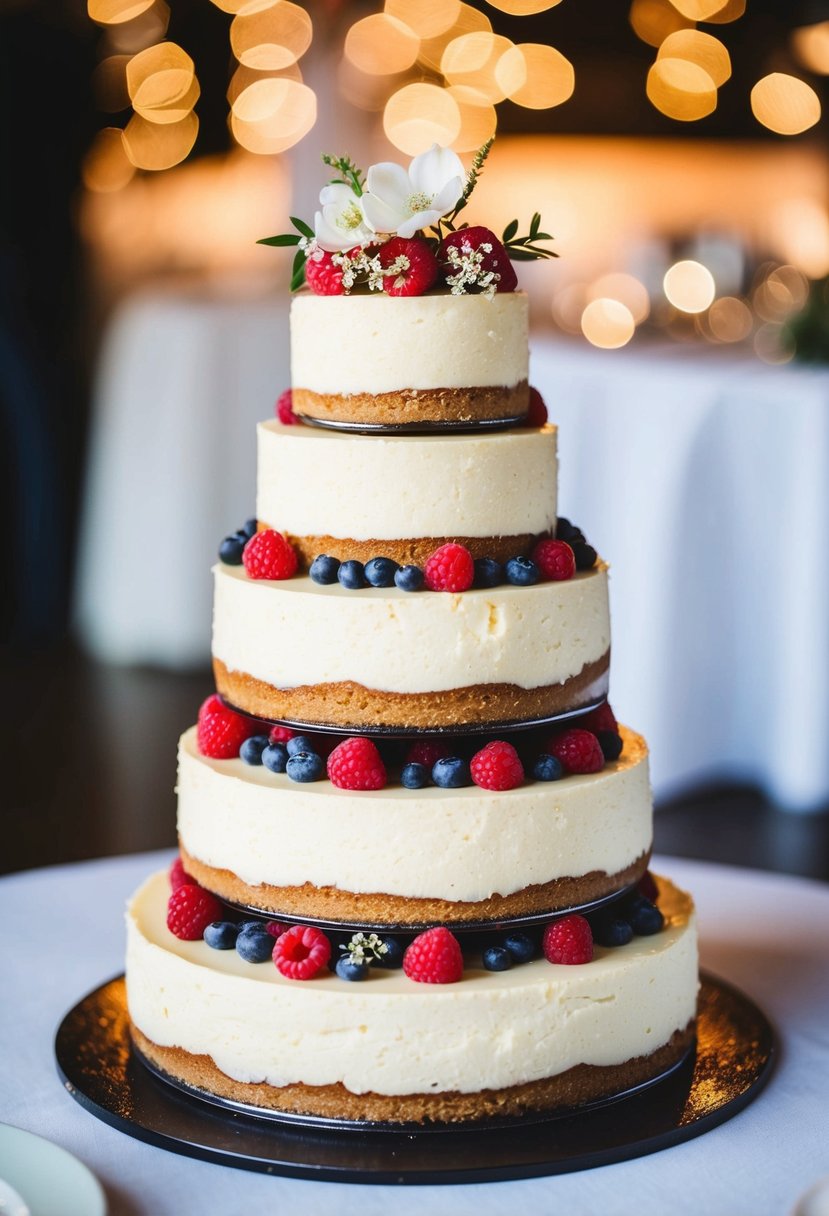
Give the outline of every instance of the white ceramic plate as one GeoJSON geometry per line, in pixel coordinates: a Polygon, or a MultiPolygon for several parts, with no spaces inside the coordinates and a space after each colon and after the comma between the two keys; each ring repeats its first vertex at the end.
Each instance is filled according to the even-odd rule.
{"type": "MultiPolygon", "coordinates": [[[[0,1124],[0,1179],[19,1194],[32,1216],[106,1216],[106,1200],[99,1182],[83,1163],[59,1146],[30,1132],[5,1124],[0,1124]]],[[[0,1205],[0,1216],[16,1213],[13,1199],[7,1208],[0,1205]]]]}

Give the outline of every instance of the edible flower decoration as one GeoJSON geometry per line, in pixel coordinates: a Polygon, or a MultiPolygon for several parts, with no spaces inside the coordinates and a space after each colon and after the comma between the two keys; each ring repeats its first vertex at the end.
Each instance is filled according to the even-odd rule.
{"type": "Polygon", "coordinates": [[[487,296],[515,290],[518,281],[511,261],[556,257],[556,253],[543,245],[553,237],[541,230],[541,214],[534,213],[526,236],[520,236],[518,219],[507,225],[500,239],[489,228],[458,223],[492,147],[491,139],[476,154],[468,173],[455,152],[436,144],[404,166],[382,161],[364,172],[347,156],[322,155],[323,162],[337,175],[322,189],[313,227],[298,217],[290,217],[295,231],[260,240],[260,244],[296,248],[291,281],[292,291],[306,284],[317,294],[338,295],[361,289],[397,296],[419,295],[437,286],[457,295],[473,293],[487,296]]]}

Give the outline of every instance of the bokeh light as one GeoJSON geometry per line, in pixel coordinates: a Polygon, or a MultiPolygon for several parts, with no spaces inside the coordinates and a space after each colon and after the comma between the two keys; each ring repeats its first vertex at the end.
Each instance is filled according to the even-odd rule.
{"type": "Polygon", "coordinates": [[[434,142],[444,146],[453,145],[461,131],[461,116],[458,103],[449,91],[437,85],[423,82],[415,82],[401,88],[390,97],[385,107],[383,121],[384,130],[388,138],[398,149],[411,156],[417,155],[427,150],[434,142]]]}
{"type": "Polygon", "coordinates": [[[89,16],[95,23],[103,25],[126,23],[133,20],[152,6],[154,0],[88,0],[87,10],[89,16]]]}
{"type": "Polygon", "coordinates": [[[279,0],[211,0],[216,7],[229,14],[235,15],[239,13],[249,14],[272,7],[279,0]]]}
{"type": "Polygon", "coordinates": [[[634,319],[629,309],[617,300],[606,298],[599,298],[591,301],[585,308],[581,317],[581,328],[584,335],[592,345],[605,349],[617,349],[627,344],[633,336],[635,329],[634,319]]]}
{"type": "Polygon", "coordinates": [[[737,297],[726,296],[713,301],[707,316],[708,327],[712,336],[719,342],[730,343],[743,341],[750,335],[754,323],[752,313],[746,302],[737,297]]]}
{"type": "Polygon", "coordinates": [[[716,14],[725,8],[725,0],[671,0],[674,6],[680,14],[692,21],[710,21],[715,18],[716,14]]]}
{"type": "Polygon", "coordinates": [[[829,74],[829,20],[801,27],[792,32],[792,44],[794,52],[802,64],[809,70],[818,74],[829,74]]]}
{"type": "Polygon", "coordinates": [[[500,58],[514,45],[507,37],[484,31],[479,31],[461,36],[448,43],[441,60],[441,71],[450,84],[470,86],[480,92],[493,104],[504,100],[505,93],[495,74],[500,58]]]}
{"type": "Polygon", "coordinates": [[[155,44],[165,37],[170,19],[170,10],[166,0],[156,0],[133,19],[117,24],[111,24],[106,26],[106,42],[107,50],[114,54],[125,54],[131,56],[150,46],[155,44]]]}
{"type": "Polygon", "coordinates": [[[432,71],[439,72],[443,53],[448,43],[465,34],[477,32],[491,32],[492,28],[491,23],[486,14],[466,3],[462,3],[457,17],[453,25],[436,37],[425,39],[421,42],[418,60],[420,64],[432,71]]]}
{"type": "Polygon", "coordinates": [[[675,31],[667,37],[659,48],[657,59],[672,58],[696,64],[706,72],[716,87],[722,86],[731,76],[731,63],[729,54],[723,43],[712,35],[693,29],[675,31]]]}
{"type": "Polygon", "coordinates": [[[743,16],[746,10],[746,0],[728,0],[723,6],[706,18],[706,23],[726,24],[737,20],[743,16]]]}
{"type": "Polygon", "coordinates": [[[264,73],[241,65],[237,66],[229,83],[226,94],[228,102],[232,108],[240,94],[251,85],[264,79],[289,79],[302,83],[303,78],[300,66],[296,63],[277,72],[264,73]]]}
{"type": "Polygon", "coordinates": [[[774,132],[783,135],[797,135],[816,124],[822,115],[820,101],[815,91],[804,81],[785,73],[771,73],[757,82],[751,92],[751,108],[757,121],[774,132]]]}
{"type": "Polygon", "coordinates": [[[116,113],[127,108],[130,104],[126,75],[126,66],[130,59],[129,55],[112,55],[102,60],[96,67],[92,76],[92,82],[96,103],[101,110],[110,113],[116,113]]]}
{"type": "Polygon", "coordinates": [[[192,109],[199,97],[199,86],[195,76],[193,60],[176,43],[166,42],[149,48],[132,58],[126,66],[126,79],[129,95],[136,112],[149,121],[159,123],[175,123],[181,121],[192,109]]]}
{"type": "Polygon", "coordinates": [[[590,301],[604,297],[619,301],[627,307],[633,317],[635,324],[639,325],[646,320],[650,312],[650,301],[647,289],[643,283],[633,275],[622,272],[612,272],[602,276],[591,284],[586,296],[590,301]]]}
{"type": "Polygon", "coordinates": [[[349,29],[345,39],[344,52],[347,59],[362,72],[372,75],[389,75],[404,71],[415,63],[420,49],[420,39],[410,28],[397,18],[387,13],[377,13],[358,21],[349,29]]]}
{"type": "Polygon", "coordinates": [[[784,364],[790,362],[794,354],[794,349],[785,343],[783,325],[779,323],[766,323],[757,330],[754,339],[754,349],[759,358],[764,362],[774,365],[784,364]]]}
{"type": "Polygon", "coordinates": [[[450,86],[447,91],[457,103],[461,122],[460,131],[452,143],[454,150],[458,152],[476,151],[494,135],[497,125],[497,115],[493,106],[489,104],[484,96],[468,86],[450,86]]]}
{"type": "Polygon", "coordinates": [[[258,79],[238,94],[231,109],[231,130],[236,141],[247,150],[260,155],[272,155],[286,151],[307,134],[316,122],[317,102],[315,92],[304,84],[285,76],[258,79]]]}
{"type": "Polygon", "coordinates": [[[121,129],[109,127],[99,131],[82,164],[82,178],[86,189],[98,193],[111,193],[124,188],[135,174],[135,167],[130,161],[126,153],[121,129]]]}
{"type": "Polygon", "coordinates": [[[495,66],[495,79],[506,96],[515,103],[526,108],[543,109],[560,105],[572,96],[575,85],[574,68],[568,59],[553,47],[533,42],[510,47],[501,55],[495,66]]]}
{"type": "Polygon", "coordinates": [[[696,121],[713,112],[717,102],[716,88],[709,74],[697,64],[685,60],[665,57],[658,59],[649,70],[646,89],[648,98],[657,110],[676,121],[696,121]]]}
{"type": "Polygon", "coordinates": [[[816,199],[793,197],[779,202],[772,214],[772,228],[776,244],[783,258],[788,262],[796,265],[811,278],[816,279],[829,274],[829,215],[825,203],[816,199]]]}
{"type": "Polygon", "coordinates": [[[670,34],[678,30],[692,28],[694,24],[681,15],[668,0],[633,0],[629,14],[629,21],[636,35],[648,45],[659,47],[670,34]]]}
{"type": "Polygon", "coordinates": [[[196,115],[191,112],[180,121],[172,124],[160,124],[149,122],[137,113],[130,120],[123,133],[124,144],[128,158],[138,168],[155,171],[168,169],[184,160],[192,149],[198,133],[199,124],[196,115]]]}
{"type": "Polygon", "coordinates": [[[266,8],[253,11],[241,10],[231,23],[230,38],[233,53],[242,65],[264,70],[285,68],[295,62],[306,52],[312,41],[313,32],[311,19],[306,10],[288,0],[278,0],[266,8]]]}
{"type": "Polygon", "coordinates": [[[492,6],[512,16],[527,16],[544,12],[557,6],[562,0],[489,0],[492,6]]]}
{"type": "Polygon", "coordinates": [[[384,7],[386,13],[396,18],[412,29],[419,38],[426,39],[437,37],[452,27],[460,16],[461,0],[387,0],[384,7]]]}
{"type": "Polygon", "coordinates": [[[678,310],[685,313],[694,314],[702,312],[709,308],[714,299],[716,290],[714,279],[710,271],[700,263],[692,260],[683,260],[670,267],[663,278],[663,287],[666,298],[678,310]]]}

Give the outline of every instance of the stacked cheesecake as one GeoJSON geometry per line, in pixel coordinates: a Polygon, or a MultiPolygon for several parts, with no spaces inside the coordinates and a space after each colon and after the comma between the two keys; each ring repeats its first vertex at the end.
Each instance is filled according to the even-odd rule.
{"type": "Polygon", "coordinates": [[[243,747],[214,755],[194,726],[179,742],[180,882],[219,926],[183,936],[168,917],[168,875],[153,876],[132,899],[128,919],[127,996],[137,1047],[156,1069],[199,1090],[270,1110],[347,1119],[404,1122],[463,1120],[569,1106],[638,1085],[676,1064],[692,1045],[697,989],[696,940],[691,899],[647,871],[653,832],[645,741],[616,723],[606,705],[610,641],[606,566],[596,559],[569,577],[544,577],[530,557],[557,529],[555,427],[528,424],[527,297],[517,292],[494,296],[297,296],[292,309],[293,408],[315,425],[265,422],[258,429],[257,537],[279,535],[297,572],[264,578],[247,560],[216,565],[213,653],[217,688],[243,747]],[[461,548],[477,566],[468,590],[434,589],[428,574],[434,555],[461,548]],[[283,964],[287,942],[326,942],[323,963],[307,977],[283,964]],[[232,946],[236,933],[271,933],[274,957],[257,963],[232,946]],[[383,778],[349,782],[344,761],[371,752],[383,778]],[[604,748],[597,764],[572,761],[569,741],[592,735],[604,748]],[[261,760],[289,749],[292,732],[312,754],[304,768],[261,760]],[[368,581],[358,572],[379,556],[402,577],[368,581]],[[501,762],[513,765],[511,781],[497,777],[501,762]]]}

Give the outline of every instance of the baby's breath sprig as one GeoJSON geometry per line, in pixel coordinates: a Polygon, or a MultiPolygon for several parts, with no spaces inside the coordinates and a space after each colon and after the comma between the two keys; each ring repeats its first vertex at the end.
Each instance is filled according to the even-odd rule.
{"type": "Polygon", "coordinates": [[[519,223],[516,218],[508,224],[503,232],[502,241],[511,259],[527,261],[560,256],[556,252],[536,245],[535,241],[548,241],[554,239],[550,234],[540,231],[541,217],[537,211],[532,217],[528,235],[523,237],[517,237],[519,223]]]}
{"type": "Polygon", "coordinates": [[[379,961],[388,951],[388,945],[374,932],[367,935],[361,931],[353,935],[348,943],[339,945],[340,950],[346,952],[353,962],[369,964],[373,961],[379,961]]]}
{"type": "Polygon", "coordinates": [[[355,164],[347,154],[339,157],[335,157],[329,154],[322,154],[322,160],[326,165],[335,170],[339,176],[331,180],[333,184],[344,184],[350,186],[357,196],[361,196],[364,190],[365,180],[364,174],[355,164]]]}

